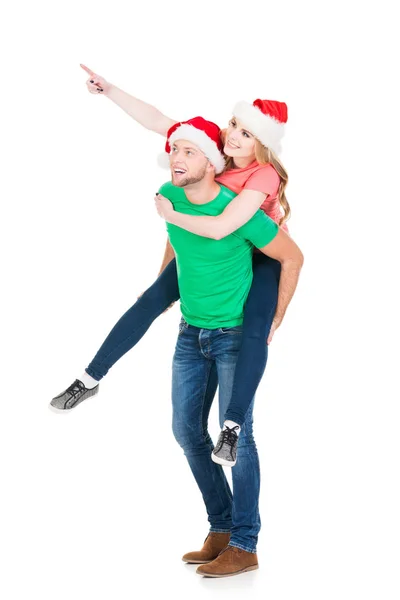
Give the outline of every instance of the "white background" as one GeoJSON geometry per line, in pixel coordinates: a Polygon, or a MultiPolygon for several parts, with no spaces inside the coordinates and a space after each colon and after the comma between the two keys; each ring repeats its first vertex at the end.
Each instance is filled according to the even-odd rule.
{"type": "MultiPolygon", "coordinates": [[[[317,600],[399,598],[399,488],[398,295],[398,250],[394,241],[399,213],[398,158],[399,118],[397,30],[392,2],[200,2],[168,2],[163,3],[27,2],[3,5],[1,17],[1,253],[2,257],[1,328],[1,597],[5,600],[36,598],[86,600],[206,596],[317,600]],[[157,167],[156,158],[165,145],[162,138],[141,128],[107,98],[88,94],[82,62],[124,90],[151,103],[178,121],[200,114],[225,126],[236,101],[261,97],[287,101],[289,116],[282,160],[289,174],[287,196],[293,212],[289,230],[306,257],[298,289],[282,326],[271,345],[269,363],[255,402],[255,433],[262,466],[261,519],[258,571],[227,579],[204,580],[180,560],[183,553],[200,548],[208,530],[205,508],[184,456],[171,431],[170,378],[179,314],[178,304],[155,323],[143,340],[110,371],[98,395],[65,416],[48,411],[48,402],[80,375],[117,319],[155,279],[163,254],[167,232],[153,205],[153,194],[169,175],[157,167]]],[[[209,420],[214,441],[218,431],[216,402],[209,420]]]]}

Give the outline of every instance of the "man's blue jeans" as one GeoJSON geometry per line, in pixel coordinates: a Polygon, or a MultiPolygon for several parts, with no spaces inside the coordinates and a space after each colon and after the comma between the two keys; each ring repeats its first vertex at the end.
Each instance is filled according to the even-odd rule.
{"type": "Polygon", "coordinates": [[[237,463],[232,469],[233,495],[230,488],[222,467],[212,461],[211,455],[214,445],[208,432],[208,418],[212,402],[219,384],[219,419],[222,428],[225,412],[231,398],[236,363],[241,343],[242,326],[209,330],[188,325],[182,317],[179,327],[179,333],[173,360],[172,396],[173,408],[173,434],[182,448],[204,499],[211,531],[218,532],[231,532],[230,544],[249,552],[256,552],[257,539],[261,524],[259,510],[260,473],[258,453],[253,436],[252,417],[254,398],[251,403],[242,426],[238,446],[237,463]]]}

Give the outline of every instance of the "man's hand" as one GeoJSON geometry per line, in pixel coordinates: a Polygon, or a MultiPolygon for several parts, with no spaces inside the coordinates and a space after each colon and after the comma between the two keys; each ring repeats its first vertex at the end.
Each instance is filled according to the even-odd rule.
{"type": "Polygon", "coordinates": [[[267,345],[269,345],[272,340],[273,337],[276,330],[280,325],[281,323],[282,322],[275,318],[274,318],[271,326],[269,334],[267,340],[267,345]]]}
{"type": "Polygon", "coordinates": [[[89,74],[89,78],[86,82],[87,87],[89,92],[93,94],[104,94],[106,95],[111,87],[111,84],[107,82],[104,78],[98,75],[84,65],[80,64],[81,68],[89,74]]]}
{"type": "Polygon", "coordinates": [[[168,220],[168,216],[172,213],[174,212],[173,204],[166,198],[160,194],[158,193],[155,197],[155,203],[156,209],[160,217],[161,217],[166,220],[168,220]]]}
{"type": "Polygon", "coordinates": [[[167,312],[169,309],[170,311],[170,309],[175,303],[174,301],[167,309],[163,311],[163,314],[167,312]]]}
{"type": "Polygon", "coordinates": [[[264,254],[280,262],[281,268],[278,291],[278,297],[276,309],[273,322],[267,340],[268,345],[271,341],[275,331],[280,325],[297,286],[299,275],[303,264],[304,258],[302,252],[288,234],[281,229],[279,229],[278,233],[270,243],[260,249],[264,254]]]}

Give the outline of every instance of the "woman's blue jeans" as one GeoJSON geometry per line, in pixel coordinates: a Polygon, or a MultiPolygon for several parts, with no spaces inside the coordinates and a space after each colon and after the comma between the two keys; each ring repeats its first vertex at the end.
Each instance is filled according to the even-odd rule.
{"type": "MultiPolygon", "coordinates": [[[[266,342],[275,312],[277,300],[280,274],[280,263],[262,254],[253,253],[253,282],[244,309],[244,316],[241,346],[238,357],[233,385],[231,402],[225,413],[225,418],[234,421],[240,425],[244,423],[246,413],[254,396],[265,370],[268,356],[268,347],[266,342]]],[[[88,374],[98,381],[105,376],[110,368],[141,339],[154,321],[173,302],[179,300],[179,292],[175,258],[168,265],[152,285],[118,321],[105,340],[86,370],[88,374]]]]}

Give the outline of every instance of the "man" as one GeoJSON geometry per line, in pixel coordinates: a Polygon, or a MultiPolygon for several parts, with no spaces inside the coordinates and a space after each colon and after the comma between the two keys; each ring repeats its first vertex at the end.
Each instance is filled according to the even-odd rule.
{"type": "MultiPolygon", "coordinates": [[[[239,437],[237,452],[240,459],[232,470],[233,496],[221,466],[211,459],[213,444],[207,429],[208,416],[216,388],[219,383],[219,411],[222,425],[223,416],[230,399],[236,361],[240,346],[244,306],[252,280],[252,254],[254,245],[265,254],[281,262],[291,263],[291,269],[282,269],[280,288],[284,291],[286,307],[294,292],[303,260],[299,247],[263,211],[259,211],[240,229],[220,240],[197,236],[168,222],[167,227],[170,241],[176,257],[182,316],[173,362],[172,392],[173,414],[173,432],[184,453],[204,499],[211,529],[201,551],[184,554],[183,561],[204,564],[197,569],[198,574],[216,577],[232,575],[258,568],[256,547],[260,525],[258,504],[260,484],[259,462],[252,430],[253,398],[239,437]]],[[[171,146],[170,163],[172,182],[163,185],[159,191],[172,202],[175,210],[189,214],[219,215],[236,194],[215,182],[215,162],[220,159],[217,154],[219,133],[211,122],[192,120],[184,124],[177,124],[170,139],[171,146]]]]}

